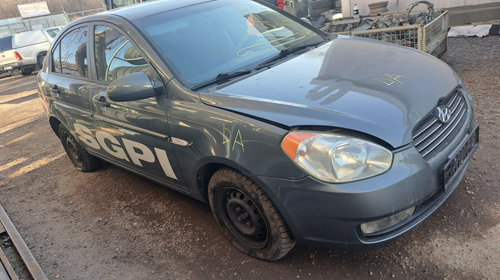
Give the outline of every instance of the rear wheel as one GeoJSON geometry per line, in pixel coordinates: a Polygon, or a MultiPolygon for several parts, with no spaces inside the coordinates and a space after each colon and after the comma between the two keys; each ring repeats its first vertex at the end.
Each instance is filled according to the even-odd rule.
{"type": "Polygon", "coordinates": [[[31,67],[25,67],[27,68],[22,68],[21,70],[21,74],[26,76],[30,75],[33,71],[33,68],[31,67]]]}
{"type": "Polygon", "coordinates": [[[102,160],[91,155],[83,148],[69,131],[63,126],[59,124],[59,136],[65,151],[77,170],[84,172],[89,172],[94,171],[102,167],[102,160]]]}
{"type": "Polygon", "coordinates": [[[256,184],[247,177],[242,174],[230,169],[221,169],[214,174],[210,180],[208,190],[210,206],[215,218],[233,244],[241,251],[253,257],[268,261],[274,261],[283,257],[295,246],[295,242],[283,218],[270,199],[256,184]]]}

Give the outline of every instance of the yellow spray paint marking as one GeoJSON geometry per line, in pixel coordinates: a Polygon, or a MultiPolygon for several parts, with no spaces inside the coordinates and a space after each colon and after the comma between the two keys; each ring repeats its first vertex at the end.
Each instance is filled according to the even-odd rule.
{"type": "Polygon", "coordinates": [[[376,80],[381,82],[388,86],[391,86],[397,83],[402,84],[404,84],[405,83],[400,80],[401,78],[405,78],[407,77],[403,75],[385,74],[386,77],[384,78],[377,78],[376,80]]]}
{"type": "Polygon", "coordinates": [[[227,144],[231,145],[231,141],[232,142],[231,151],[234,151],[236,145],[240,146],[243,152],[245,152],[245,149],[240,129],[236,129],[236,133],[233,140],[233,131],[232,131],[228,128],[227,128],[225,123],[223,123],[222,138],[222,144],[227,144]]]}
{"type": "Polygon", "coordinates": [[[240,145],[244,153],[245,151],[244,146],[241,133],[239,129],[238,129],[233,143],[232,150],[233,152],[236,144],[240,145]]]}
{"type": "Polygon", "coordinates": [[[222,144],[226,144],[230,142],[231,140],[232,133],[230,129],[226,127],[226,125],[227,124],[223,123],[223,130],[222,137],[223,135],[222,144]],[[227,133],[229,134],[226,134],[227,133]]]}

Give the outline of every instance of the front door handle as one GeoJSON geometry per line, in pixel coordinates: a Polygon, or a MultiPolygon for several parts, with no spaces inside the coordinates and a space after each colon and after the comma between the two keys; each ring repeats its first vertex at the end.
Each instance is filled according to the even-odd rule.
{"type": "Polygon", "coordinates": [[[107,102],[105,95],[98,94],[93,97],[93,102],[97,105],[106,107],[110,107],[110,103],[107,102]]]}
{"type": "Polygon", "coordinates": [[[60,92],[60,91],[57,85],[52,85],[54,86],[49,87],[49,90],[54,93],[59,94],[60,92]]]}

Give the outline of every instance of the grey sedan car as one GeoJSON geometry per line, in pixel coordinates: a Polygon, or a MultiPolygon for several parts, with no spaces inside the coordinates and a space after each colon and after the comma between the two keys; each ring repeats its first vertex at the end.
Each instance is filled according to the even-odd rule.
{"type": "Polygon", "coordinates": [[[365,248],[383,244],[404,234],[422,222],[445,201],[459,184],[478,145],[478,128],[475,123],[473,99],[455,72],[442,61],[416,50],[368,39],[328,36],[304,22],[270,5],[251,0],[177,1],[157,1],[79,19],[65,27],[54,41],[44,66],[38,75],[39,94],[45,106],[50,124],[76,168],[82,171],[92,171],[99,168],[104,160],[209,204],[215,218],[222,230],[236,247],[250,256],[265,260],[277,260],[286,255],[296,243],[327,247],[365,248]]]}

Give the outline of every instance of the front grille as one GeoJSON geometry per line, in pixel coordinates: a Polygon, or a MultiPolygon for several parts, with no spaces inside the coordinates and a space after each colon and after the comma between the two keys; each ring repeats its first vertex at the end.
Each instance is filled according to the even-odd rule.
{"type": "Polygon", "coordinates": [[[423,120],[416,125],[413,131],[413,142],[415,146],[424,159],[428,160],[444,149],[449,142],[454,139],[454,138],[463,126],[467,118],[468,106],[461,89],[457,89],[445,99],[439,102],[438,106],[431,111],[423,120]],[[438,107],[444,107],[444,106],[449,108],[451,112],[450,120],[446,123],[442,123],[438,118],[436,112],[438,107]]]}

